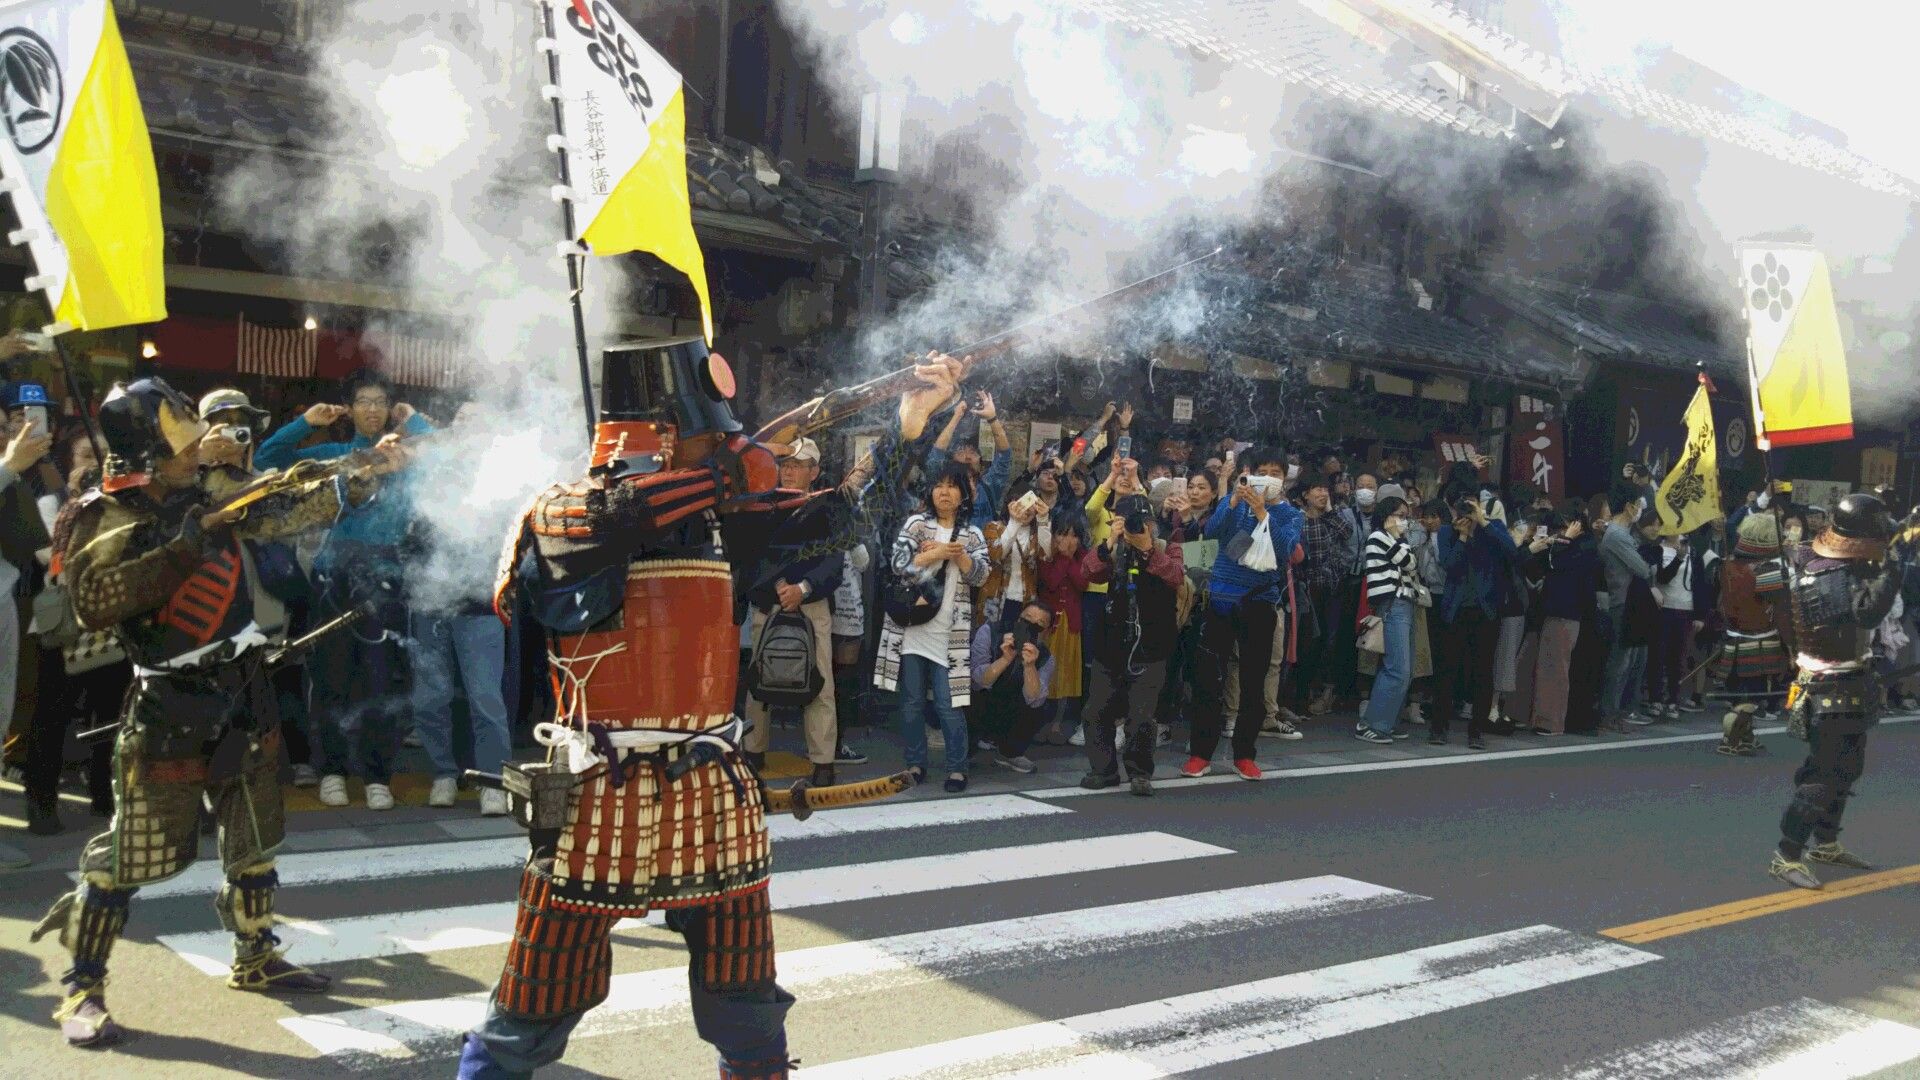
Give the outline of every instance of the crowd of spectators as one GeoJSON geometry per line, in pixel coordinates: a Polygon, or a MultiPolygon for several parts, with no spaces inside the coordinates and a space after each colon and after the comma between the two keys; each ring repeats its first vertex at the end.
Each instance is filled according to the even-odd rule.
{"type": "MultiPolygon", "coordinates": [[[[802,626],[819,677],[803,700],[741,693],[749,758],[763,765],[776,726],[797,721],[814,785],[834,784],[837,766],[865,764],[850,735],[862,727],[899,743],[913,776],[964,792],[975,763],[1033,774],[1035,747],[1072,747],[1086,758],[1083,786],[1152,795],[1157,761],[1190,778],[1221,768],[1259,780],[1258,739],[1299,740],[1312,724],[1382,747],[1411,738],[1488,750],[1491,741],[1623,733],[1715,709],[1777,710],[1791,669],[1783,560],[1825,525],[1821,510],[1755,489],[1722,520],[1683,535],[1661,528],[1654,476],[1630,463],[1607,493],[1559,503],[1488,480],[1485,459],[1442,466],[1400,455],[1356,463],[1337,447],[1304,449],[1241,439],[1135,438],[1132,406],[1113,405],[1082,431],[1031,450],[1019,464],[991,394],[960,401],[936,432],[904,500],[866,543],[780,568],[745,591],[744,665],[775,622],[802,626]]],[[[431,775],[426,804],[455,807],[465,765],[493,773],[543,716],[538,664],[492,613],[488,580],[429,596],[409,587],[407,566],[435,540],[433,522],[413,512],[405,473],[385,493],[299,545],[248,543],[261,632],[282,641],[368,600],[376,616],[278,676],[290,781],[328,805],[391,809],[401,746],[419,746],[431,775]]],[[[75,753],[69,732],[111,725],[132,673],[111,634],[80,632],[59,605],[62,529],[101,472],[83,426],[47,412],[44,387],[9,383],[0,476],[0,575],[16,602],[0,607],[0,718],[12,717],[5,766],[27,789],[30,828],[58,832],[57,791],[64,766],[81,765],[95,814],[112,813],[110,739],[90,739],[75,753]]],[[[277,428],[238,389],[215,390],[200,403],[229,465],[259,471],[354,453],[393,432],[420,437],[436,428],[378,376],[365,372],[277,428]]],[[[1893,546],[1910,586],[1875,642],[1887,667],[1906,666],[1920,639],[1920,515],[1893,546]]],[[[827,474],[820,445],[805,439],[782,449],[781,487],[812,490],[850,479],[827,474]]],[[[480,791],[482,814],[507,812],[501,792],[480,791]]],[[[470,405],[452,423],[485,423],[470,405]]]]}
{"type": "MultiPolygon", "coordinates": [[[[1488,751],[1494,741],[1630,733],[1692,715],[1743,709],[1765,720],[1781,708],[1791,667],[1784,565],[1825,524],[1822,510],[1754,489],[1722,519],[1684,533],[1662,526],[1651,471],[1631,462],[1605,494],[1558,502],[1490,480],[1485,458],[1443,466],[1396,456],[1356,465],[1337,447],[1304,450],[1225,437],[1207,446],[1172,437],[1136,453],[1131,407],[1111,407],[1080,436],[1035,450],[1017,474],[989,398],[975,412],[995,426],[993,457],[983,460],[963,435],[961,452],[934,455],[886,560],[875,563],[879,589],[919,593],[931,616],[910,627],[884,613],[870,703],[851,714],[898,731],[916,779],[929,779],[928,744],[942,749],[945,790],[965,791],[972,762],[1030,774],[1034,745],[1083,747],[1087,789],[1121,785],[1150,796],[1157,752],[1183,777],[1224,769],[1259,780],[1258,739],[1299,740],[1308,726],[1337,723],[1359,741],[1385,747],[1410,738],[1488,751]]],[[[1905,666],[1920,616],[1919,526],[1894,548],[1918,604],[1896,609],[1875,640],[1883,667],[1905,666]]],[[[964,405],[939,436],[944,449],[961,423],[964,405]]]]}

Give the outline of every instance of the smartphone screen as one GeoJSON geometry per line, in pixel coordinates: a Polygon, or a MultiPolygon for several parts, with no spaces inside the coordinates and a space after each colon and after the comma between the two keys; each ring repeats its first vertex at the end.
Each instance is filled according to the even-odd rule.
{"type": "Polygon", "coordinates": [[[36,436],[44,437],[48,431],[48,414],[46,406],[34,405],[24,407],[24,415],[27,427],[36,436]]]}

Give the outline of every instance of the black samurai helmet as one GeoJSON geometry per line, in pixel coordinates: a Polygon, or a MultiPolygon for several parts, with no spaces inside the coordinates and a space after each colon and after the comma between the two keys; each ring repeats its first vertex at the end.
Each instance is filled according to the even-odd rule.
{"type": "Polygon", "coordinates": [[[107,445],[108,459],[103,470],[107,476],[147,473],[157,464],[193,447],[207,430],[191,401],[159,377],[147,377],[128,384],[115,384],[99,409],[98,422],[107,445]]]}
{"type": "Polygon", "coordinates": [[[680,439],[717,432],[732,433],[743,429],[728,403],[735,390],[733,372],[724,358],[708,349],[703,337],[690,337],[629,342],[604,350],[601,392],[601,419],[607,421],[646,421],[672,427],[680,439]]]}

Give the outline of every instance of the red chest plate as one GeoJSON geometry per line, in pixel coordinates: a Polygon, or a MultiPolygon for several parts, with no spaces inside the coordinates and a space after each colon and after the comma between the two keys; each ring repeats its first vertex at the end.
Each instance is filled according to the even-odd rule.
{"type": "Polygon", "coordinates": [[[723,724],[732,713],[738,668],[739,632],[733,621],[732,577],[728,564],[719,560],[667,559],[635,562],[629,569],[624,603],[616,629],[556,637],[552,654],[563,665],[561,693],[578,695],[587,718],[615,729],[636,727],[696,731],[723,724]]]}

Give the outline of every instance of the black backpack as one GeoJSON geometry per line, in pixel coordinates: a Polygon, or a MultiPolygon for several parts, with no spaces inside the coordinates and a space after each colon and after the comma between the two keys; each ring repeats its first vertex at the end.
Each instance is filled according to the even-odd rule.
{"type": "Polygon", "coordinates": [[[766,619],[758,637],[748,671],[748,689],[756,699],[771,707],[801,708],[809,704],[821,693],[825,679],[815,660],[816,639],[812,622],[801,613],[775,610],[766,619]]]}

